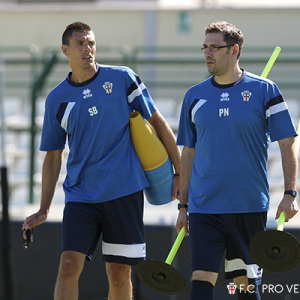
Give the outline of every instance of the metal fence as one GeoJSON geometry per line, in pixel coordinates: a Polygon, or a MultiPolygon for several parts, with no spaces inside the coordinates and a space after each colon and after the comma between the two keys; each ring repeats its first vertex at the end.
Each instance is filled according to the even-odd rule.
{"type": "MultiPolygon", "coordinates": [[[[29,47],[0,47],[0,56],[4,59],[5,69],[5,89],[4,98],[6,137],[6,149],[9,165],[9,179],[11,190],[11,195],[17,193],[18,189],[22,187],[22,197],[26,197],[29,203],[35,202],[36,195],[34,186],[40,182],[41,166],[43,155],[37,151],[39,146],[40,132],[42,126],[44,103],[47,95],[53,87],[66,77],[70,70],[67,60],[59,49],[40,49],[34,45],[29,47]],[[28,195],[24,196],[24,188],[28,195]]],[[[133,69],[143,80],[162,113],[175,131],[177,126],[181,103],[188,88],[210,76],[206,68],[203,54],[198,47],[137,47],[132,49],[126,46],[118,47],[101,47],[97,49],[97,60],[100,64],[125,65],[133,69]]],[[[300,48],[283,48],[277,60],[268,77],[277,83],[287,101],[300,101],[300,48]]],[[[260,75],[274,49],[270,47],[245,47],[240,60],[240,66],[250,72],[260,75]]]]}

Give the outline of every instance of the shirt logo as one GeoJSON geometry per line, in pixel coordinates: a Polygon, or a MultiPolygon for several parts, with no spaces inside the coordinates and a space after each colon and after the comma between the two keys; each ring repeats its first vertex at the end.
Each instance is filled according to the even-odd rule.
{"type": "Polygon", "coordinates": [[[112,83],[108,81],[109,82],[105,82],[103,86],[103,87],[106,92],[106,93],[110,95],[112,92],[113,85],[112,83]]]}
{"type": "Polygon", "coordinates": [[[225,92],[221,94],[221,98],[220,101],[229,101],[230,100],[229,97],[229,93],[225,92]]]}
{"type": "Polygon", "coordinates": [[[244,90],[241,94],[243,98],[243,101],[247,103],[248,102],[250,101],[250,98],[252,94],[249,90],[244,90]]]}
{"type": "Polygon", "coordinates": [[[83,96],[83,99],[85,99],[89,98],[93,96],[91,93],[91,90],[90,89],[86,89],[82,92],[83,96]]]}

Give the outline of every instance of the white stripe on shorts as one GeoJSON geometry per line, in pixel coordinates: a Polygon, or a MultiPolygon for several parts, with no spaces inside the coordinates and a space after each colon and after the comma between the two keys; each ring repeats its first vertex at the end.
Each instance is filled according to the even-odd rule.
{"type": "Polygon", "coordinates": [[[107,243],[103,241],[102,242],[102,251],[103,255],[108,255],[121,256],[129,258],[137,258],[146,257],[146,247],[145,243],[137,244],[132,244],[128,245],[124,244],[117,244],[107,243]]]}
{"type": "Polygon", "coordinates": [[[229,260],[225,259],[225,272],[232,272],[238,270],[246,270],[247,272],[247,276],[249,279],[252,278],[260,278],[262,274],[262,270],[258,265],[254,264],[246,265],[243,260],[242,260],[239,258],[231,260],[229,260]]]}

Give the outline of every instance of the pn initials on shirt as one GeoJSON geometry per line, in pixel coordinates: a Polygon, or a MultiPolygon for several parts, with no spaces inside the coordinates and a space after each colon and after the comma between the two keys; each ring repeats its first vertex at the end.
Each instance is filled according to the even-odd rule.
{"type": "Polygon", "coordinates": [[[219,111],[219,117],[225,117],[229,116],[229,108],[220,108],[219,111]]]}

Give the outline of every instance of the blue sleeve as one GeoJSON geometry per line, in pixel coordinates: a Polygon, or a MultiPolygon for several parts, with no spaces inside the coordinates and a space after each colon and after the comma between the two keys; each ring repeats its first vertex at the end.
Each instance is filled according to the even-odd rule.
{"type": "Polygon", "coordinates": [[[153,115],[151,114],[157,110],[157,109],[156,105],[155,105],[149,92],[145,85],[139,77],[139,76],[129,69],[127,69],[128,71],[127,84],[128,84],[127,93],[127,99],[128,103],[132,109],[139,112],[143,117],[143,118],[148,119],[153,115]]]}
{"type": "Polygon", "coordinates": [[[270,137],[271,141],[276,141],[292,136],[296,136],[297,133],[290,114],[287,105],[278,88],[277,85],[273,83],[269,83],[268,88],[268,101],[266,105],[266,116],[268,123],[270,137]]]}
{"type": "Polygon", "coordinates": [[[56,117],[54,105],[49,104],[50,101],[47,98],[45,109],[44,120],[41,139],[40,150],[43,151],[50,151],[62,149],[65,147],[66,139],[66,132],[61,126],[56,117]]]}
{"type": "Polygon", "coordinates": [[[191,121],[190,116],[190,107],[188,99],[188,96],[186,95],[182,105],[179,123],[177,139],[177,145],[181,145],[186,146],[190,148],[194,148],[196,143],[196,131],[195,124],[191,121]]]}

